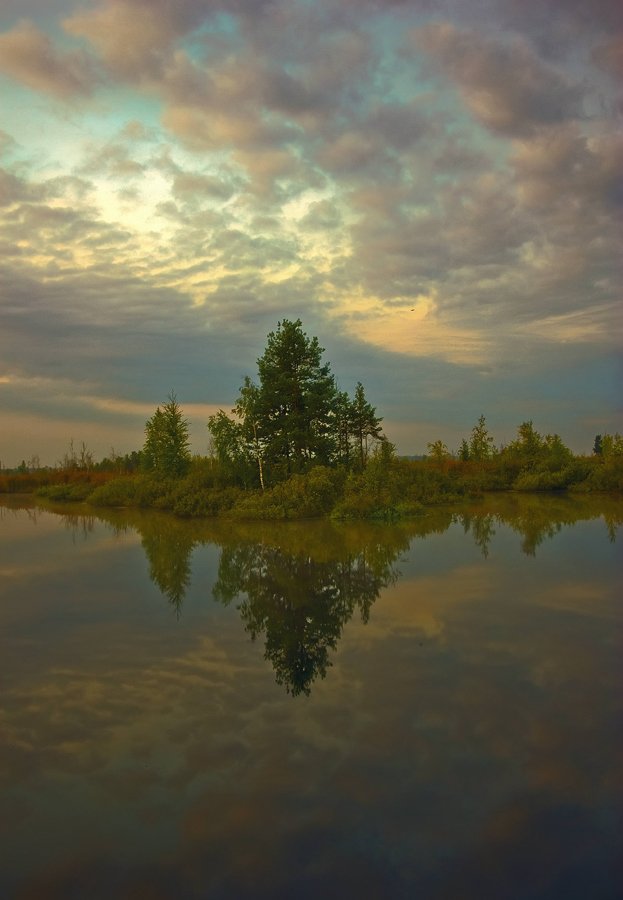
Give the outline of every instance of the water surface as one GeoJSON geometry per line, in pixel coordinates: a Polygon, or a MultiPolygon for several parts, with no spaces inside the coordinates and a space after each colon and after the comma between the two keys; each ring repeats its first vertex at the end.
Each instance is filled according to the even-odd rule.
{"type": "Polygon", "coordinates": [[[401,526],[337,526],[322,522],[273,526],[186,522],[152,512],[108,511],[95,515],[87,507],[39,508],[25,498],[0,499],[0,896],[32,898],[300,898],[324,897],[443,898],[614,898],[620,896],[621,806],[621,610],[620,501],[512,496],[441,510],[401,526]]]}

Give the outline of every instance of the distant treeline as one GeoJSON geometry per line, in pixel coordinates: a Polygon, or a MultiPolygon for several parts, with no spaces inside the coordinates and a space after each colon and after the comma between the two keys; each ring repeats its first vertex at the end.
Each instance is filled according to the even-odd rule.
{"type": "Polygon", "coordinates": [[[182,516],[227,516],[242,519],[291,519],[327,515],[348,518],[396,518],[416,514],[425,506],[491,491],[593,491],[620,492],[623,488],[623,438],[619,435],[596,435],[591,455],[575,456],[557,434],[539,434],[530,420],[518,426],[516,438],[506,446],[497,447],[482,415],[454,453],[440,440],[429,443],[424,459],[400,458],[382,431],[382,419],[367,399],[363,385],[358,381],[353,397],[340,390],[328,364],[322,362],[323,348],[303,333],[301,323],[284,320],[269,334],[266,350],[258,362],[258,382],[246,377],[231,415],[221,410],[207,421],[213,447],[209,456],[191,456],[188,423],[173,392],[146,423],[143,449],[121,456],[114,453],[97,463],[84,443],[77,451],[73,445],[54,469],[41,469],[35,456],[12,472],[0,472],[0,491],[34,491],[53,500],[85,500],[96,506],[136,506],[168,509],[182,516]]]}

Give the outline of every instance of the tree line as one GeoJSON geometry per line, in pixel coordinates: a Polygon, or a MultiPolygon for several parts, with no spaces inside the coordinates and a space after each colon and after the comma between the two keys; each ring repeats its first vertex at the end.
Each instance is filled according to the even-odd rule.
{"type": "Polygon", "coordinates": [[[340,389],[316,337],[308,338],[300,321],[283,320],[270,332],[254,378],[245,376],[232,410],[221,409],[207,420],[212,450],[206,458],[191,455],[189,423],[173,391],[146,422],[143,448],[122,457],[114,452],[98,464],[84,443],[76,449],[73,443],[55,472],[34,470],[24,462],[16,477],[0,473],[0,490],[37,490],[54,499],[87,500],[101,506],[157,506],[184,515],[238,514],[241,518],[295,518],[329,513],[349,517],[391,517],[414,514],[425,504],[437,503],[492,490],[574,490],[620,492],[623,488],[623,438],[619,435],[596,435],[591,456],[575,456],[557,434],[540,434],[530,420],[520,424],[514,441],[497,448],[482,414],[455,453],[440,439],[429,443],[423,460],[401,459],[382,429],[382,418],[367,398],[363,384],[359,380],[352,396],[340,389]]]}
{"type": "MultiPolygon", "coordinates": [[[[214,456],[234,483],[262,489],[309,471],[314,466],[342,466],[349,470],[363,470],[373,447],[386,439],[381,427],[382,419],[367,399],[361,382],[357,383],[353,397],[340,390],[329,364],[322,361],[323,350],[316,337],[309,338],[303,331],[301,320],[292,321],[285,319],[268,336],[265,352],[257,361],[257,380],[245,376],[236,402],[230,414],[221,409],[207,420],[214,456]]],[[[176,396],[172,393],[162,408],[158,407],[146,425],[146,440],[143,449],[144,468],[168,477],[186,474],[191,461],[188,421],[184,417],[176,396]]]]}

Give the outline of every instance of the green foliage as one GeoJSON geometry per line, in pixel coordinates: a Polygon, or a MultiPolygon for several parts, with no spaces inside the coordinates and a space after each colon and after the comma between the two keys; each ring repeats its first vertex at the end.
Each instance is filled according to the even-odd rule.
{"type": "Polygon", "coordinates": [[[305,471],[315,464],[326,464],[332,461],[336,448],[333,427],[333,408],[337,392],[329,364],[322,362],[322,350],[316,337],[309,339],[303,331],[300,319],[293,322],[286,319],[278,323],[277,331],[269,333],[264,354],[258,361],[259,387],[253,410],[261,422],[268,463],[282,476],[305,471]]]}
{"type": "Polygon", "coordinates": [[[276,332],[268,334],[266,351],[258,361],[258,385],[246,376],[231,417],[222,410],[210,417],[208,424],[217,458],[228,471],[232,482],[248,488],[260,485],[262,489],[288,479],[292,474],[304,474],[317,465],[356,467],[362,470],[367,462],[371,447],[382,438],[381,419],[366,398],[363,386],[359,381],[352,402],[345,392],[338,392],[329,364],[321,362],[323,350],[315,337],[310,339],[302,330],[301,321],[282,320],[276,332]]]}
{"type": "Polygon", "coordinates": [[[185,479],[176,486],[171,496],[172,504],[171,508],[176,515],[183,517],[212,517],[221,515],[231,510],[244,495],[240,488],[234,487],[217,487],[205,488],[199,491],[195,489],[185,479]]]}
{"type": "Polygon", "coordinates": [[[190,464],[189,435],[189,427],[174,393],[169,394],[168,401],[162,408],[158,407],[145,426],[146,438],[142,453],[144,470],[166,478],[179,477],[185,474],[190,464]]]}
{"type": "Polygon", "coordinates": [[[136,501],[137,487],[138,479],[126,476],[110,480],[106,483],[94,489],[88,499],[91,505],[99,507],[123,507],[135,505],[136,501]]]}
{"type": "Polygon", "coordinates": [[[344,476],[342,471],[321,466],[315,466],[307,474],[291,476],[287,481],[279,483],[263,492],[253,492],[242,498],[231,511],[230,515],[239,519],[289,520],[318,517],[327,514],[332,507],[344,476]]]}
{"type": "Polygon", "coordinates": [[[343,494],[334,507],[333,514],[334,518],[369,518],[389,521],[420,514],[425,504],[448,502],[460,496],[463,491],[454,471],[443,472],[427,464],[396,459],[393,444],[383,441],[374,453],[363,473],[351,473],[347,478],[343,494]]]}
{"type": "Polygon", "coordinates": [[[85,480],[84,482],[72,482],[64,484],[56,484],[42,487],[37,490],[37,495],[58,502],[74,502],[86,500],[93,491],[94,485],[85,480]]]}
{"type": "Polygon", "coordinates": [[[89,503],[101,507],[115,507],[132,506],[148,508],[171,509],[173,504],[172,494],[176,484],[176,480],[156,477],[152,474],[141,474],[133,476],[126,476],[112,480],[96,490],[88,497],[89,503]]]}
{"type": "Polygon", "coordinates": [[[429,442],[427,445],[428,453],[431,460],[438,465],[442,465],[447,460],[451,458],[451,454],[446,444],[442,440],[437,440],[434,442],[429,442]]]}
{"type": "Polygon", "coordinates": [[[492,436],[488,432],[484,415],[480,415],[477,423],[472,430],[469,445],[469,458],[476,461],[486,460],[492,457],[494,453],[494,445],[492,436]]]}
{"type": "Polygon", "coordinates": [[[371,443],[374,444],[382,439],[381,418],[376,415],[376,410],[366,399],[363,385],[359,381],[356,386],[354,399],[348,406],[347,410],[348,420],[348,432],[352,439],[355,447],[359,468],[363,470],[368,460],[371,443]]]}
{"type": "Polygon", "coordinates": [[[603,434],[601,445],[601,454],[606,461],[615,457],[623,457],[623,438],[618,432],[613,435],[607,434],[603,434]]]}
{"type": "Polygon", "coordinates": [[[246,487],[265,486],[264,474],[267,439],[258,408],[259,400],[258,388],[247,375],[234,410],[235,419],[231,418],[222,410],[209,418],[208,424],[217,458],[231,480],[246,487]]]}
{"type": "Polygon", "coordinates": [[[593,457],[591,461],[593,463],[590,472],[584,482],[578,486],[588,491],[596,491],[619,492],[623,491],[623,437],[617,433],[613,435],[604,434],[601,439],[601,453],[593,457]]]}
{"type": "Polygon", "coordinates": [[[314,680],[324,677],[331,664],[331,654],[336,648],[344,626],[357,609],[363,622],[368,620],[372,606],[382,589],[396,580],[395,560],[407,542],[392,545],[389,540],[379,553],[377,543],[359,544],[356,552],[342,552],[333,544],[329,558],[318,558],[307,546],[295,553],[283,547],[262,542],[240,541],[224,548],[219,562],[218,577],[213,590],[214,598],[226,605],[242,595],[243,599],[238,608],[245,628],[253,640],[263,636],[265,657],[274,667],[276,681],[293,695],[310,693],[314,680]]]}
{"type": "Polygon", "coordinates": [[[526,471],[517,478],[514,484],[514,489],[520,491],[547,491],[560,490],[564,489],[567,485],[565,474],[561,471],[556,472],[545,470],[539,471],[526,471]]]}
{"type": "Polygon", "coordinates": [[[517,438],[508,445],[501,453],[500,466],[508,475],[513,476],[510,486],[517,491],[549,491],[565,489],[585,477],[585,469],[575,464],[573,454],[564,444],[558,434],[548,434],[544,437],[535,430],[531,420],[519,425],[517,438]]]}

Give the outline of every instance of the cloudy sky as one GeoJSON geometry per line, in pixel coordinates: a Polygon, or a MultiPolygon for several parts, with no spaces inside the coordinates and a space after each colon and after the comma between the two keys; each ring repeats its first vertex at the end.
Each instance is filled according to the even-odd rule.
{"type": "Polygon", "coordinates": [[[427,442],[441,437],[454,450],[483,412],[497,444],[512,438],[519,423],[531,418],[539,431],[556,432],[576,451],[591,451],[595,433],[621,431],[621,213],[623,209],[623,7],[618,0],[527,2],[523,0],[33,0],[4,0],[0,6],[0,461],[7,467],[38,453],[42,463],[56,463],[72,438],[101,455],[141,448],[145,420],[173,389],[191,421],[194,451],[207,452],[207,416],[221,406],[229,409],[280,318],[301,319],[307,334],[317,335],[342,389],[351,392],[360,379],[400,453],[424,453],[427,442]]]}

